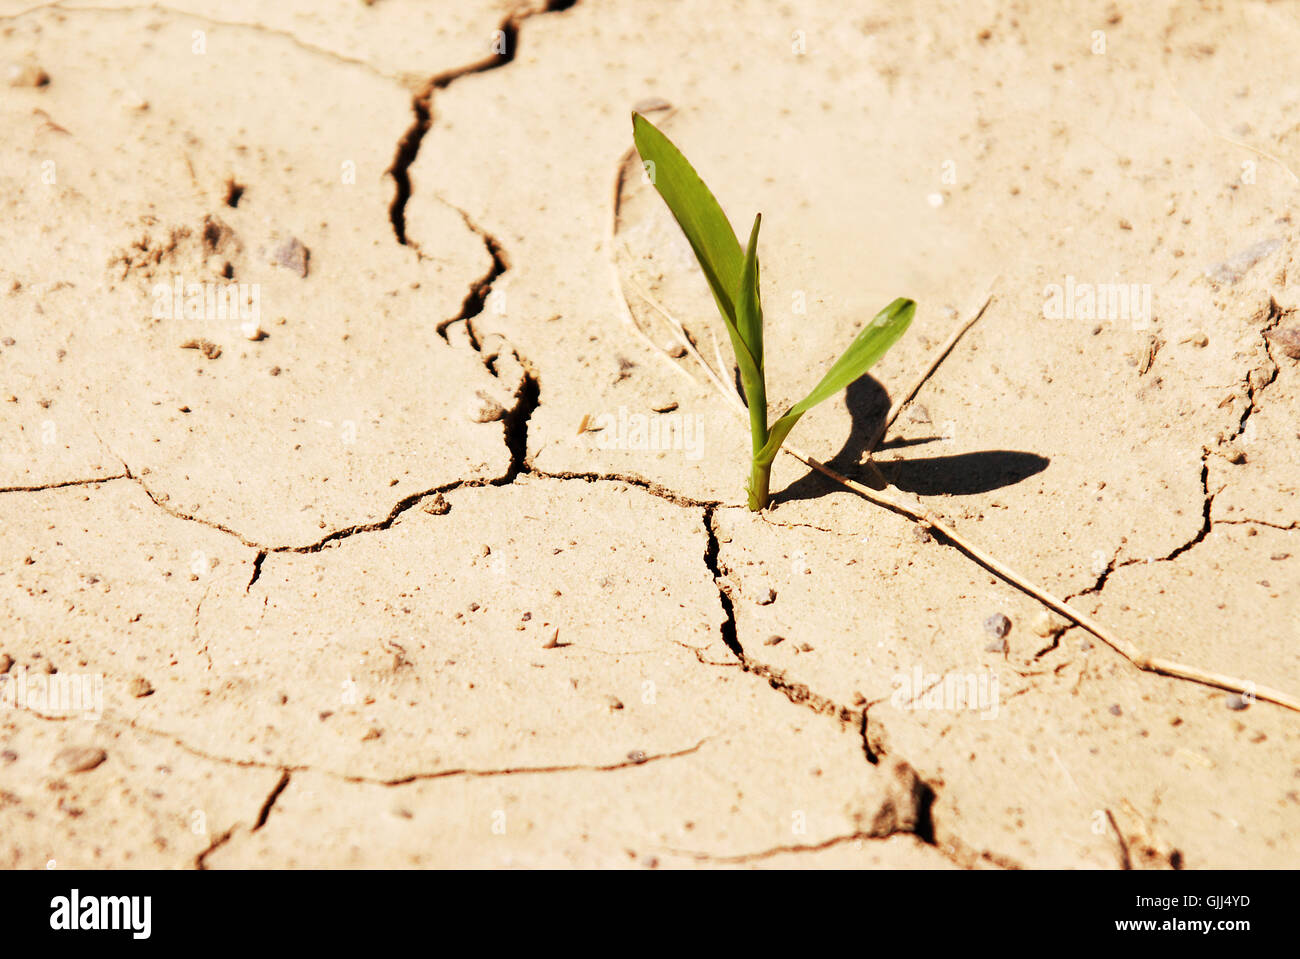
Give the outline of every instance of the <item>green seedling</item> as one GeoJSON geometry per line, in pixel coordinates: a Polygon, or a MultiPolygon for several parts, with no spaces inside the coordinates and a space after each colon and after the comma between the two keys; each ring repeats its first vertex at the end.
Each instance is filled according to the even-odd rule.
{"type": "Polygon", "coordinates": [[[748,507],[756,512],[768,506],[771,465],[792,428],[808,410],[838,393],[863,375],[898,340],[913,319],[916,303],[906,298],[897,298],[873,318],[809,394],[768,427],[762,314],[757,246],[761,214],[756,215],[747,246],[744,251],[717,200],[676,146],[642,115],[633,112],[634,141],[652,182],[686,235],[704,274],[727,328],[749,412],[753,451],[748,489],[748,507]]]}

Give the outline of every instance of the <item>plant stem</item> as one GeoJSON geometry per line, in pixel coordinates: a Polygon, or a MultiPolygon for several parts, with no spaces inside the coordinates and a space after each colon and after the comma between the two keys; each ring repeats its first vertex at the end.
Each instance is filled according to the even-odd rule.
{"type": "Polygon", "coordinates": [[[748,506],[753,511],[760,511],[768,505],[771,461],[760,463],[759,456],[769,438],[767,422],[767,408],[764,364],[760,356],[757,379],[753,382],[743,382],[751,427],[752,453],[751,475],[748,487],[749,495],[748,506]]]}
{"type": "Polygon", "coordinates": [[[753,511],[760,511],[768,505],[769,499],[769,486],[771,462],[761,463],[756,457],[751,464],[751,474],[748,486],[748,506],[753,511]]]}

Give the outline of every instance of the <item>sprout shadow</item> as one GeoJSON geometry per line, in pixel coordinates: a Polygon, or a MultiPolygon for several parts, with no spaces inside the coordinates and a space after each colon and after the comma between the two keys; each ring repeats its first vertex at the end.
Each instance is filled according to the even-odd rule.
{"type": "MultiPolygon", "coordinates": [[[[825,464],[833,470],[872,488],[882,489],[881,478],[900,490],[922,496],[978,494],[1013,485],[1044,470],[1051,461],[1037,454],[1008,450],[993,450],[874,463],[874,467],[860,463],[866,447],[889,408],[889,398],[880,383],[870,376],[864,376],[847,387],[846,401],[851,417],[850,433],[839,452],[825,464]]],[[[807,474],[772,496],[772,504],[816,498],[841,487],[814,469],[807,474]]],[[[880,450],[905,448],[941,441],[940,435],[914,439],[890,439],[880,445],[880,450]]]]}

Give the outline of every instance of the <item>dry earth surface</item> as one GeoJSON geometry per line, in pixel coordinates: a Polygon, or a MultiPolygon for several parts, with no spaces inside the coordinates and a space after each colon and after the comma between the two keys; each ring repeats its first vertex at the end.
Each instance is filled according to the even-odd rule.
{"type": "Polygon", "coordinates": [[[883,412],[991,289],[992,303],[907,405],[873,458],[885,478],[1000,559],[1145,651],[1300,696],[1300,230],[1291,213],[1300,173],[1300,3],[944,2],[413,0],[0,4],[0,570],[0,866],[549,866],[1185,867],[1294,866],[1300,841],[1300,713],[1145,671],[915,523],[826,480],[790,456],[777,460],[769,513],[745,509],[746,427],[671,332],[677,317],[709,360],[725,337],[685,240],[628,151],[632,108],[645,110],[692,158],[738,226],[761,210],[772,408],[795,401],[876,309],[901,294],[921,304],[911,331],[866,379],[801,422],[795,443],[864,483],[866,446],[883,412]],[[235,288],[242,314],[187,293],[235,288]]]}

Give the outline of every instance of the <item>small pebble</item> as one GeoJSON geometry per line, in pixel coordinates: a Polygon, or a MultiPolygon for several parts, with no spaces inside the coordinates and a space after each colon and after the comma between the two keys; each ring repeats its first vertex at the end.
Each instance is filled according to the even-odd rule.
{"type": "MultiPolygon", "coordinates": [[[[1283,552],[1271,554],[1270,560],[1279,561],[1289,558],[1291,554],[1283,552]]],[[[3,666],[3,659],[0,659],[0,666],[3,666]]],[[[0,668],[0,672],[4,672],[2,668],[0,668]]]]}
{"type": "Polygon", "coordinates": [[[997,639],[987,644],[984,648],[985,652],[996,653],[1005,653],[1008,649],[1008,642],[1004,639],[997,639]]]}
{"type": "Polygon", "coordinates": [[[1113,716],[1118,716],[1122,715],[1122,707],[1118,704],[1113,704],[1109,707],[1109,711],[1113,716]]]}
{"type": "Polygon", "coordinates": [[[136,676],[128,683],[128,691],[131,696],[135,698],[141,698],[146,697],[154,693],[154,689],[148,679],[142,676],[136,676]]]}
{"type": "Polygon", "coordinates": [[[180,345],[182,349],[193,349],[200,350],[207,359],[213,360],[221,356],[222,350],[220,346],[206,339],[191,339],[180,345]]]}
{"type": "Polygon", "coordinates": [[[758,605],[763,606],[772,604],[777,597],[776,591],[772,589],[768,589],[764,595],[763,595],[756,601],[758,605]]]}
{"type": "Polygon", "coordinates": [[[985,620],[984,625],[985,631],[991,635],[1000,638],[1004,637],[1010,632],[1012,624],[1008,617],[1000,613],[992,615],[985,620]]]}
{"type": "Polygon", "coordinates": [[[444,515],[450,512],[451,506],[442,493],[436,493],[432,496],[427,498],[422,508],[423,511],[431,515],[444,515]]]}
{"type": "Polygon", "coordinates": [[[929,530],[923,526],[917,525],[912,527],[914,539],[921,543],[929,543],[934,539],[929,530]]]}
{"type": "Polygon", "coordinates": [[[7,71],[7,77],[8,85],[14,87],[43,87],[49,84],[51,78],[39,65],[30,64],[9,64],[7,71]]]}
{"type": "Polygon", "coordinates": [[[484,423],[499,421],[505,418],[506,410],[494,399],[482,391],[478,391],[474,399],[470,401],[469,417],[473,422],[484,423]]]}
{"type": "Polygon", "coordinates": [[[1228,709],[1236,711],[1246,710],[1250,704],[1239,692],[1226,696],[1225,703],[1228,709]]]}
{"type": "Polygon", "coordinates": [[[13,658],[7,654],[0,654],[0,675],[7,674],[14,663],[13,658]]]}
{"type": "Polygon", "coordinates": [[[279,246],[275,251],[272,258],[273,265],[292,270],[302,278],[308,276],[308,265],[310,257],[310,251],[298,239],[291,237],[279,246]]]}
{"type": "Polygon", "coordinates": [[[1214,282],[1223,285],[1236,283],[1256,264],[1282,246],[1282,240],[1276,237],[1263,239],[1243,250],[1230,259],[1206,269],[1204,274],[1214,282]]]}
{"type": "Polygon", "coordinates": [[[645,752],[641,750],[634,750],[627,753],[627,758],[634,763],[642,763],[646,761],[647,757],[645,752]]]}
{"type": "Polygon", "coordinates": [[[56,770],[67,773],[78,773],[85,772],[95,769],[107,759],[107,754],[103,749],[92,747],[68,747],[59,752],[55,757],[52,764],[56,770]]]}
{"type": "Polygon", "coordinates": [[[1062,626],[1060,620],[1047,610],[1040,610],[1034,617],[1031,623],[1031,628],[1035,635],[1045,638],[1052,635],[1060,630],[1062,626]]]}
{"type": "Polygon", "coordinates": [[[779,644],[784,641],[785,637],[775,634],[768,637],[764,642],[764,646],[774,646],[779,644]]]}
{"type": "Polygon", "coordinates": [[[1191,337],[1190,342],[1195,346],[1199,348],[1203,348],[1207,346],[1209,342],[1208,336],[1204,333],[1198,332],[1191,337]]]}
{"type": "Polygon", "coordinates": [[[1265,334],[1268,340],[1290,359],[1300,359],[1300,326],[1293,326],[1274,329],[1265,334]]]}

